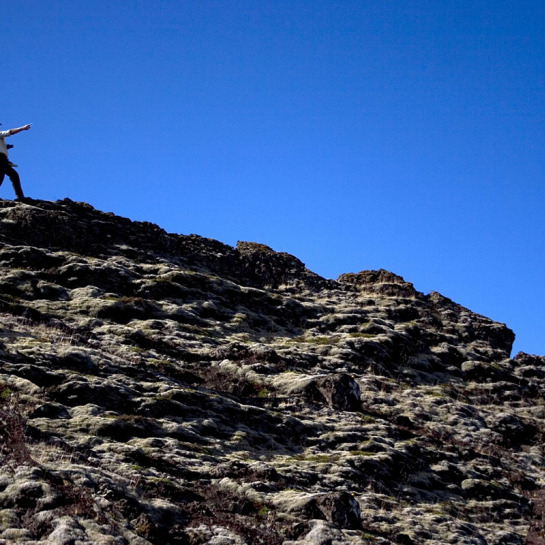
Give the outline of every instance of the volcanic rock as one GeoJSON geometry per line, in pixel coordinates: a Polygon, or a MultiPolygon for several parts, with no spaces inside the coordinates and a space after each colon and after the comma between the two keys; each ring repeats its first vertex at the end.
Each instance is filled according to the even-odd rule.
{"type": "Polygon", "coordinates": [[[235,248],[197,235],[173,235],[148,222],[135,222],[68,200],[0,203],[0,543],[209,545],[504,544],[543,543],[545,508],[545,456],[543,451],[545,358],[521,353],[511,357],[514,334],[508,327],[466,309],[438,293],[422,294],[398,275],[383,270],[344,274],[334,281],[310,272],[298,258],[257,243],[239,242],[235,248]]]}

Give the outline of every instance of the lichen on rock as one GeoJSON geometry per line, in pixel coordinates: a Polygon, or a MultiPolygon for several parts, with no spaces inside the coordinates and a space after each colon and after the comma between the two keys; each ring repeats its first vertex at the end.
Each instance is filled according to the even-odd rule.
{"type": "Polygon", "coordinates": [[[422,294],[398,275],[384,270],[342,274],[336,281],[319,277],[293,256],[256,243],[242,242],[235,248],[200,236],[171,234],[150,223],[131,221],[67,199],[60,201],[0,202],[0,501],[0,545],[17,542],[35,543],[220,545],[493,544],[541,543],[545,514],[543,433],[545,357],[511,353],[514,334],[508,327],[474,313],[438,293],[422,294]]]}

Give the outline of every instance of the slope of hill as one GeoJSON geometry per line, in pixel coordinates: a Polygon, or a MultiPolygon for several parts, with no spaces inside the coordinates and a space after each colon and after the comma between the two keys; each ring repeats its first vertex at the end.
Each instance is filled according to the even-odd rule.
{"type": "Polygon", "coordinates": [[[521,353],[511,358],[512,331],[435,293],[423,295],[400,277],[385,270],[343,274],[334,282],[310,272],[297,258],[254,243],[240,243],[234,248],[203,237],[168,234],[155,225],[128,220],[67,199],[60,201],[0,202],[0,543],[216,545],[481,544],[496,545],[541,543],[541,497],[545,474],[543,446],[545,358],[521,353]]]}

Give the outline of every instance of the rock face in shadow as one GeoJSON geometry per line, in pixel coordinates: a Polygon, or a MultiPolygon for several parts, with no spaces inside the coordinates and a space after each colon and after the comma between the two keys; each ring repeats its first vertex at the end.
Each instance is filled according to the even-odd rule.
{"type": "Polygon", "coordinates": [[[171,235],[151,223],[131,221],[66,199],[57,202],[0,203],[0,543],[215,545],[504,544],[543,543],[545,462],[543,449],[545,357],[510,353],[515,334],[505,326],[474,313],[438,293],[422,294],[401,277],[384,270],[344,274],[333,281],[310,272],[298,258],[257,243],[239,242],[235,248],[195,235],[171,235]]]}

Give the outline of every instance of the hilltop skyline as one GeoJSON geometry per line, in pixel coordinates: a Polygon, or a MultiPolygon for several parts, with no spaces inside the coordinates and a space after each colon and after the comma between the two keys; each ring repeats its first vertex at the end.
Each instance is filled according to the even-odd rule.
{"type": "MultiPolygon", "coordinates": [[[[172,233],[196,233],[235,246],[237,240],[255,241],[298,257],[314,272],[328,278],[365,269],[387,269],[403,277],[421,292],[437,291],[469,309],[508,325],[516,334],[515,350],[544,355],[545,294],[541,291],[545,226],[541,207],[545,196],[544,171],[545,6],[535,2],[434,2],[280,1],[176,1],[109,3],[24,0],[4,6],[5,38],[4,70],[9,76],[0,120],[4,129],[33,122],[32,130],[13,137],[12,160],[17,163],[26,195],[50,201],[66,197],[137,220],[150,221],[172,233]]],[[[14,197],[8,180],[1,188],[0,199],[14,197]]]]}

